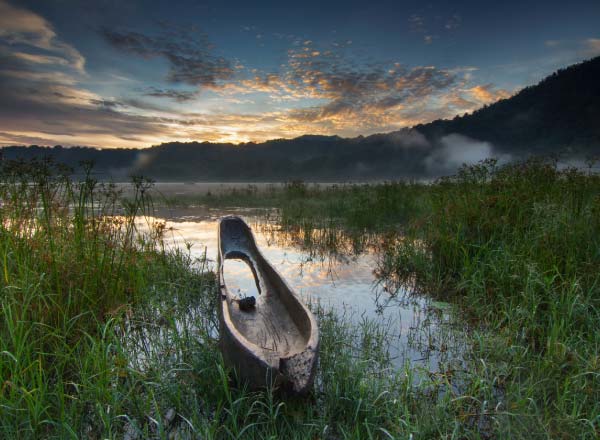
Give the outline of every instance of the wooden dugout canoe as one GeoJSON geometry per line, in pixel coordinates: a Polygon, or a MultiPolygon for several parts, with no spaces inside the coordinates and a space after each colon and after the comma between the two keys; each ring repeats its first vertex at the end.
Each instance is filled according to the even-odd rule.
{"type": "Polygon", "coordinates": [[[220,219],[218,232],[219,244],[218,263],[220,290],[220,343],[225,363],[234,368],[239,378],[245,381],[253,388],[259,388],[271,385],[282,386],[296,393],[303,394],[309,390],[314,380],[319,347],[318,328],[314,316],[300,300],[280,275],[266,260],[257,247],[250,227],[238,216],[227,216],[220,219]],[[259,293],[255,306],[241,311],[237,296],[228,291],[224,277],[224,264],[226,259],[240,259],[248,264],[254,276],[259,293]]]}

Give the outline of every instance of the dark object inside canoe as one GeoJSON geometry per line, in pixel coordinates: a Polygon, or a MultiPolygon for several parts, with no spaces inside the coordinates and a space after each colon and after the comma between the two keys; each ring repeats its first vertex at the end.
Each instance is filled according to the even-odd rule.
{"type": "Polygon", "coordinates": [[[244,311],[248,311],[254,309],[256,304],[256,300],[254,296],[250,296],[248,297],[242,298],[238,300],[239,308],[244,311]]]}

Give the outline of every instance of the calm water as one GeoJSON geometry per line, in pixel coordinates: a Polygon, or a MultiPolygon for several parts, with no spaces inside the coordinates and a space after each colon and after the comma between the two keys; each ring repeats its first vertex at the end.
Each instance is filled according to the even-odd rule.
{"type": "MultiPolygon", "coordinates": [[[[196,208],[159,209],[151,220],[165,222],[167,230],[166,241],[169,245],[188,249],[194,257],[202,258],[205,254],[213,268],[216,264],[218,219],[225,215],[233,214],[241,216],[252,228],[258,245],[264,255],[278,270],[297,293],[307,302],[317,302],[325,308],[331,308],[353,322],[376,321],[384,323],[389,333],[390,353],[396,366],[400,366],[406,363],[434,372],[448,368],[448,361],[457,361],[464,350],[463,331],[453,320],[447,304],[431,301],[428,297],[412,295],[402,289],[389,293],[386,280],[379,278],[376,270],[379,257],[378,248],[373,242],[355,243],[328,230],[325,240],[329,244],[323,248],[306,241],[306,233],[282,231],[275,220],[277,213],[238,208],[226,209],[196,208]]],[[[225,276],[228,287],[243,295],[257,295],[255,281],[247,265],[236,261],[228,260],[225,267],[225,276]]]]}

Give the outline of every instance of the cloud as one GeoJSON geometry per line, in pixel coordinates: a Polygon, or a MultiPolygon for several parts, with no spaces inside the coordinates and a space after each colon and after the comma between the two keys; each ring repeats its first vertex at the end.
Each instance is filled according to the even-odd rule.
{"type": "Polygon", "coordinates": [[[409,18],[408,20],[409,28],[411,32],[420,33],[426,32],[425,24],[425,20],[424,17],[418,14],[412,14],[409,18]]]}
{"type": "Polygon", "coordinates": [[[123,105],[123,104],[117,101],[103,99],[99,99],[93,98],[89,100],[91,104],[108,109],[111,109],[116,108],[123,105]]]}
{"type": "Polygon", "coordinates": [[[12,133],[4,132],[0,132],[0,145],[4,146],[13,145],[53,145],[53,139],[42,137],[31,136],[25,135],[20,135],[12,133]]]}
{"type": "Polygon", "coordinates": [[[554,56],[550,59],[559,65],[572,64],[579,61],[583,58],[591,58],[600,55],[600,38],[588,38],[581,40],[547,40],[544,42],[545,46],[553,50],[554,56]]]}
{"type": "Polygon", "coordinates": [[[467,90],[475,102],[478,107],[482,105],[487,104],[493,103],[499,100],[504,99],[511,97],[513,93],[507,90],[503,89],[495,89],[494,84],[487,84],[485,85],[478,85],[471,88],[467,90]]]}
{"type": "Polygon", "coordinates": [[[583,41],[583,51],[584,55],[590,57],[594,57],[600,55],[600,38],[590,38],[583,41]]]}
{"type": "Polygon", "coordinates": [[[455,87],[448,93],[443,96],[438,104],[438,109],[445,113],[444,117],[451,117],[458,113],[471,112],[482,107],[482,106],[491,104],[499,100],[509,98],[515,93],[509,90],[496,88],[493,84],[474,85],[469,85],[468,81],[464,81],[459,87],[455,87]]]}
{"type": "Polygon", "coordinates": [[[24,51],[15,54],[16,57],[33,64],[55,64],[69,67],[81,73],[84,73],[85,58],[71,45],[64,42],[58,38],[52,26],[42,17],[30,11],[12,6],[4,0],[0,0],[0,44],[4,49],[18,45],[22,46],[24,51]],[[42,54],[29,52],[33,49],[47,52],[42,54]]]}
{"type": "Polygon", "coordinates": [[[224,85],[220,92],[229,95],[256,93],[266,93],[272,101],[295,101],[287,110],[281,110],[279,117],[281,131],[300,133],[301,129],[307,132],[351,136],[394,130],[440,118],[448,118],[462,112],[475,110],[481,106],[512,95],[509,91],[495,88],[492,84],[472,85],[472,68],[445,69],[434,66],[405,66],[399,63],[372,62],[367,64],[349,54],[347,50],[336,47],[321,47],[310,41],[305,41],[298,47],[291,48],[288,52],[288,59],[278,72],[264,73],[254,73],[251,77],[224,85]],[[304,103],[317,101],[309,107],[304,103]]]}
{"type": "Polygon", "coordinates": [[[86,90],[75,87],[80,77],[85,77],[85,58],[72,46],[61,40],[50,23],[42,17],[30,11],[12,6],[3,0],[0,0],[0,103],[0,112],[4,129],[3,142],[22,142],[25,138],[38,142],[47,139],[46,133],[39,131],[22,130],[20,134],[16,128],[27,124],[50,125],[50,121],[56,118],[50,110],[48,115],[38,113],[38,108],[51,104],[56,108],[67,106],[92,106],[91,101],[102,98],[86,90]]]}
{"type": "Polygon", "coordinates": [[[462,16],[456,13],[448,17],[437,15],[433,18],[426,19],[424,15],[415,13],[408,18],[409,32],[416,34],[423,34],[423,42],[428,45],[432,44],[435,39],[439,38],[439,34],[448,34],[454,31],[460,27],[462,23],[462,16]]]}
{"type": "Polygon", "coordinates": [[[429,97],[444,90],[453,84],[456,78],[452,72],[432,66],[406,67],[398,63],[381,63],[359,64],[337,52],[315,50],[314,47],[305,46],[299,49],[289,50],[288,70],[283,75],[289,93],[302,98],[327,100],[323,105],[291,111],[291,116],[300,121],[337,120],[341,117],[346,117],[352,123],[357,123],[356,119],[372,117],[378,118],[385,117],[382,113],[399,108],[417,100],[429,97]]]}
{"type": "Polygon", "coordinates": [[[292,90],[288,86],[284,78],[278,73],[269,73],[264,75],[256,74],[249,78],[240,80],[238,84],[234,85],[225,86],[226,90],[229,86],[229,90],[235,92],[244,94],[245,93],[261,92],[269,94],[274,98],[280,97],[283,94],[291,94],[292,90]]]}
{"type": "Polygon", "coordinates": [[[169,82],[186,84],[204,87],[217,87],[220,82],[231,79],[235,73],[231,62],[222,57],[213,54],[213,48],[206,35],[192,29],[166,29],[156,35],[148,35],[132,31],[120,31],[107,28],[103,28],[100,32],[108,43],[119,50],[145,58],[161,57],[167,60],[169,64],[169,72],[167,78],[169,82]]]}
{"type": "Polygon", "coordinates": [[[143,95],[152,97],[161,98],[165,98],[172,99],[178,102],[186,102],[194,100],[198,96],[199,90],[189,91],[170,89],[162,89],[154,87],[150,87],[143,95]]]}
{"type": "Polygon", "coordinates": [[[425,164],[429,173],[433,175],[446,175],[455,172],[458,168],[464,164],[474,164],[483,160],[494,157],[499,159],[500,163],[506,163],[511,157],[507,155],[500,155],[496,153],[491,143],[477,140],[458,134],[451,134],[440,138],[439,144],[425,160],[425,164]]]}
{"type": "Polygon", "coordinates": [[[552,48],[557,47],[561,45],[561,41],[557,40],[546,40],[544,43],[545,46],[548,47],[552,48]]]}
{"type": "Polygon", "coordinates": [[[457,29],[461,26],[462,22],[462,18],[461,15],[457,14],[453,14],[451,17],[446,20],[444,27],[446,30],[451,31],[457,29]]]}
{"type": "Polygon", "coordinates": [[[121,136],[143,133],[156,133],[157,129],[148,119],[114,111],[115,106],[111,101],[79,86],[80,79],[85,77],[85,59],[73,46],[61,40],[50,23],[42,17],[30,11],[12,6],[4,1],[0,0],[0,103],[0,125],[4,129],[0,140],[4,144],[29,142],[38,143],[62,143],[69,145],[82,142],[108,146],[121,136]]]}
{"type": "Polygon", "coordinates": [[[143,116],[115,110],[111,104],[107,104],[97,96],[92,99],[87,99],[87,94],[74,88],[61,98],[50,88],[36,88],[36,95],[30,98],[24,95],[23,85],[13,84],[8,85],[12,91],[0,86],[0,100],[4,103],[0,110],[0,126],[5,127],[4,143],[22,142],[24,137],[35,138],[52,139],[52,143],[61,143],[65,145],[88,144],[86,145],[107,147],[118,146],[135,146],[140,147],[158,137],[166,138],[177,135],[176,131],[156,117],[143,116]],[[126,139],[139,136],[144,142],[133,142],[126,139]],[[84,101],[79,95],[86,96],[84,101]]]}
{"type": "Polygon", "coordinates": [[[426,168],[433,174],[441,174],[454,171],[463,164],[472,164],[485,159],[491,157],[493,153],[493,149],[491,144],[487,142],[478,141],[459,134],[450,134],[440,139],[440,146],[432,151],[434,152],[425,159],[426,168]]]}
{"type": "Polygon", "coordinates": [[[418,148],[428,148],[431,146],[429,142],[423,134],[418,131],[414,129],[403,129],[398,131],[386,134],[386,140],[392,142],[396,145],[403,148],[409,147],[418,148]]]}

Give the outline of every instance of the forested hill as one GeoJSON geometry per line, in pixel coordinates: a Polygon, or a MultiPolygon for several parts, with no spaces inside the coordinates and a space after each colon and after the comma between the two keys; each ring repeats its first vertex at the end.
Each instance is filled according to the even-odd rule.
{"type": "Polygon", "coordinates": [[[453,120],[440,120],[396,132],[349,139],[336,136],[302,136],[298,138],[236,145],[204,142],[166,143],[142,150],[128,149],[97,149],[82,147],[5,147],[0,150],[3,158],[52,156],[57,161],[76,167],[81,160],[94,160],[98,175],[120,179],[132,174],[142,174],[158,180],[173,181],[189,180],[238,181],[271,181],[297,179],[314,180],[361,180],[429,177],[452,172],[464,161],[474,161],[491,155],[509,159],[530,155],[563,153],[574,158],[583,158],[600,154],[600,57],[557,71],[536,85],[525,88],[514,96],[453,120]]]}
{"type": "Polygon", "coordinates": [[[562,69],[549,76],[536,85],[525,88],[512,97],[482,108],[471,114],[449,120],[439,120],[415,127],[429,139],[434,140],[451,133],[459,133],[473,138],[491,142],[498,148],[510,153],[521,152],[543,153],[569,148],[578,152],[600,153],[600,56],[588,61],[562,69]]]}

